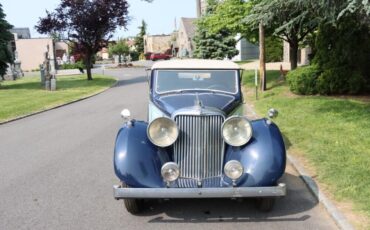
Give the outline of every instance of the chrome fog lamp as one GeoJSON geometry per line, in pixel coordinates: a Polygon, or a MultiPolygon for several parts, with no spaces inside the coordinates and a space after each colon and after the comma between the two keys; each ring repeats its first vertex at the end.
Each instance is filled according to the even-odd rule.
{"type": "Polygon", "coordinates": [[[177,164],[173,162],[168,162],[164,164],[161,169],[161,174],[163,178],[166,182],[171,182],[177,180],[180,174],[179,168],[177,164]]]}
{"type": "Polygon", "coordinates": [[[154,120],[150,123],[148,127],[147,132],[148,137],[153,144],[160,147],[167,147],[173,144],[176,140],[179,132],[176,123],[172,120],[168,118],[164,117],[161,117],[154,120]]]}
{"type": "Polygon", "coordinates": [[[247,118],[239,116],[234,116],[229,118],[224,122],[224,123],[222,127],[222,135],[226,143],[232,146],[237,146],[235,147],[241,146],[245,144],[251,139],[253,131],[252,128],[251,124],[247,118]]]}
{"type": "Polygon", "coordinates": [[[224,167],[224,171],[226,176],[233,180],[236,180],[242,176],[243,172],[243,167],[239,161],[235,160],[231,160],[227,162],[224,167]]]}

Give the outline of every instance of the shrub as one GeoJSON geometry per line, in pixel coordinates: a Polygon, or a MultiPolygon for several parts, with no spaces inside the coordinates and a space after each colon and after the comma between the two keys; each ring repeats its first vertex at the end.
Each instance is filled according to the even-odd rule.
{"type": "Polygon", "coordinates": [[[73,63],[66,63],[60,66],[60,69],[78,69],[80,68],[85,69],[85,66],[83,62],[82,61],[78,61],[78,62],[71,64],[73,63]]]}
{"type": "Polygon", "coordinates": [[[130,51],[129,53],[131,57],[131,61],[135,61],[139,60],[139,56],[140,54],[136,51],[130,51]]]}
{"type": "Polygon", "coordinates": [[[370,48],[370,27],[360,21],[355,14],[342,17],[335,25],[329,24],[320,24],[316,39],[316,53],[313,62],[323,71],[317,82],[318,90],[319,94],[355,94],[368,91],[370,87],[370,70],[369,66],[370,48]]]}
{"type": "Polygon", "coordinates": [[[332,94],[356,94],[361,92],[366,83],[361,74],[357,71],[352,71],[347,67],[341,67],[337,68],[333,68],[324,70],[318,79],[317,84],[317,89],[319,93],[327,95],[332,94]]]}
{"type": "Polygon", "coordinates": [[[286,77],[291,91],[297,94],[307,95],[311,95],[319,93],[318,92],[316,84],[318,78],[320,74],[320,70],[318,69],[316,65],[309,65],[311,66],[306,66],[298,68],[289,72],[288,73],[286,77]]]}

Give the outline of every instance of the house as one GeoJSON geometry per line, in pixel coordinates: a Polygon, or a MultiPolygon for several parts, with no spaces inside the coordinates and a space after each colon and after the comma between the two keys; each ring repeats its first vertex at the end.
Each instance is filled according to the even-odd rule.
{"type": "Polygon", "coordinates": [[[193,39],[195,35],[196,29],[196,23],[195,25],[196,18],[182,18],[184,17],[180,18],[180,22],[179,29],[177,33],[177,40],[176,42],[179,49],[178,54],[179,57],[192,57],[195,49],[195,45],[193,39]]]}
{"type": "Polygon", "coordinates": [[[170,49],[171,49],[172,40],[172,36],[171,34],[169,35],[161,34],[163,35],[144,35],[144,53],[149,53],[147,52],[156,53],[164,53],[170,49]]]}
{"type": "MultiPolygon", "coordinates": [[[[53,60],[62,59],[68,54],[68,45],[64,42],[60,42],[56,41],[51,38],[31,38],[30,32],[29,28],[14,28],[9,31],[13,33],[14,39],[10,43],[10,49],[12,52],[16,63],[18,63],[18,67],[12,65],[8,70],[8,75],[11,76],[14,72],[14,68],[19,68],[19,64],[22,71],[31,71],[40,68],[40,64],[44,62],[45,57],[44,55],[49,46],[49,58],[53,60]]],[[[55,65],[52,63],[52,70],[55,70],[55,65]]]]}
{"type": "MultiPolygon", "coordinates": [[[[15,40],[15,46],[17,55],[17,59],[21,62],[21,69],[24,71],[31,71],[39,68],[40,64],[44,62],[45,57],[44,54],[49,46],[49,57],[51,60],[55,60],[59,59],[62,60],[64,55],[68,55],[68,45],[64,42],[57,42],[50,38],[31,38],[29,39],[19,39],[15,40]]],[[[52,70],[55,68],[52,64],[52,70]]]]}
{"type": "MultiPolygon", "coordinates": [[[[309,60],[311,53],[312,55],[312,51],[311,47],[306,47],[304,48],[300,48],[298,51],[298,64],[301,65],[308,65],[310,60],[309,60]]],[[[283,42],[283,62],[290,62],[290,46],[288,42],[284,41],[283,42]]]]}
{"type": "Polygon", "coordinates": [[[235,56],[231,59],[234,61],[238,61],[254,59],[258,59],[259,57],[259,47],[249,42],[244,38],[240,39],[240,35],[238,35],[234,38],[238,41],[236,45],[236,49],[239,51],[238,55],[235,56]]]}
{"type": "Polygon", "coordinates": [[[13,28],[9,30],[12,33],[16,36],[15,40],[20,39],[30,39],[31,37],[30,33],[30,29],[25,27],[26,28],[13,28]]]}
{"type": "Polygon", "coordinates": [[[109,55],[109,49],[106,47],[104,47],[100,49],[96,54],[96,55],[98,59],[96,60],[108,60],[110,58],[109,55]]]}

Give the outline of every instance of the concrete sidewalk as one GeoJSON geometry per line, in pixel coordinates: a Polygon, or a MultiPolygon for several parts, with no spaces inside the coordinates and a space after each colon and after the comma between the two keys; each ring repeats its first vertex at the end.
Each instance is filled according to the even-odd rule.
{"type": "MultiPolygon", "coordinates": [[[[290,70],[290,63],[288,62],[269,62],[271,63],[266,63],[266,70],[280,70],[280,67],[282,64],[283,70],[290,70]]],[[[246,70],[252,70],[259,69],[259,60],[257,60],[255,61],[241,65],[242,68],[246,70]]]]}

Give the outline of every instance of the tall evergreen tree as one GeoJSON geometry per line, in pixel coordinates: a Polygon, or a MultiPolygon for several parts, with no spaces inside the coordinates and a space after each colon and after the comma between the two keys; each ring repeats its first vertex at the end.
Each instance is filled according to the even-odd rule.
{"type": "Polygon", "coordinates": [[[147,24],[146,23],[143,19],[142,22],[141,26],[138,27],[140,30],[139,34],[135,37],[135,44],[137,52],[141,54],[144,53],[144,35],[146,35],[147,24]]]}
{"type": "Polygon", "coordinates": [[[217,6],[218,1],[214,0],[208,0],[207,5],[207,10],[205,15],[197,21],[197,30],[194,39],[195,47],[194,53],[194,57],[198,58],[209,59],[221,59],[228,58],[230,59],[238,54],[239,51],[235,47],[237,42],[234,37],[232,33],[226,28],[221,29],[216,32],[210,31],[208,26],[206,22],[208,17],[214,12],[217,6]]]}
{"type": "Polygon", "coordinates": [[[5,15],[2,8],[2,6],[0,3],[0,76],[4,79],[3,77],[6,73],[7,67],[8,69],[8,64],[6,63],[12,63],[13,61],[13,57],[11,53],[10,52],[8,44],[13,39],[13,35],[9,31],[13,26],[8,23],[5,19],[5,15]]]}

